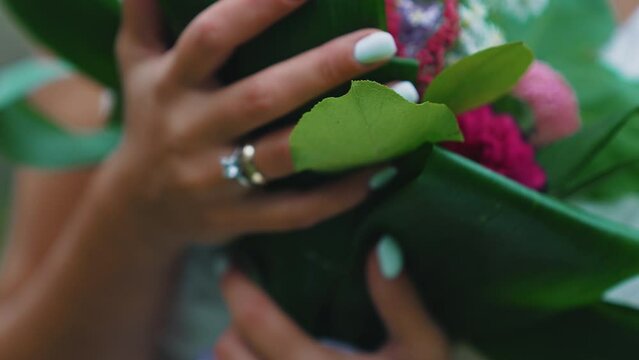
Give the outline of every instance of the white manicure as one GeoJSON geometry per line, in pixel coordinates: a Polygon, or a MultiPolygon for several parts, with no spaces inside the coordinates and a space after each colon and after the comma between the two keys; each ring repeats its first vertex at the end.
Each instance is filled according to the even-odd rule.
{"type": "Polygon", "coordinates": [[[392,91],[393,90],[402,97],[406,100],[413,103],[417,103],[419,100],[419,94],[416,88],[411,82],[407,81],[403,81],[395,84],[391,86],[392,91]]]}
{"type": "Polygon", "coordinates": [[[362,64],[372,64],[380,61],[389,59],[395,55],[397,51],[397,46],[392,35],[386,32],[378,31],[363,38],[356,43],[354,50],[355,59],[362,64]]]}

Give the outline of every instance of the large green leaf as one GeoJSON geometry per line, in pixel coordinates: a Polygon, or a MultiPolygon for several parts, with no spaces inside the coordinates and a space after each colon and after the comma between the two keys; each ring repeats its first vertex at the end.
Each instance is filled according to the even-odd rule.
{"type": "MultiPolygon", "coordinates": [[[[587,347],[570,347],[571,359],[610,359],[604,354],[635,354],[634,342],[628,340],[639,335],[639,328],[617,318],[619,311],[597,313],[599,328],[582,328],[582,324],[590,323],[589,309],[600,305],[602,294],[613,285],[639,273],[639,233],[588,215],[538,193],[528,190],[465,159],[437,148],[426,159],[422,174],[411,183],[376,198],[353,212],[310,230],[292,234],[254,237],[234,246],[238,261],[257,274],[271,295],[307,329],[317,336],[335,338],[353,343],[369,349],[377,346],[384,333],[374,314],[364,283],[364,266],[366,255],[383,233],[395,235],[403,250],[408,270],[432,313],[454,338],[469,341],[497,359],[534,359],[519,349],[535,349],[536,358],[563,360],[566,356],[553,347],[563,338],[572,345],[577,345],[572,331],[587,337],[596,334],[600,338],[590,340],[587,347]],[[567,333],[555,332],[556,342],[550,341],[543,333],[549,328],[560,327],[567,333]],[[506,336],[521,345],[516,347],[500,343],[506,336]]],[[[638,319],[639,313],[631,311],[625,319],[638,319]]]]}
{"type": "Polygon", "coordinates": [[[60,168],[93,164],[103,159],[118,144],[120,137],[120,129],[114,126],[95,134],[79,134],[71,133],[55,125],[47,118],[33,109],[26,102],[22,101],[0,109],[0,153],[13,162],[44,168],[60,168]]]}
{"type": "MultiPolygon", "coordinates": [[[[584,173],[592,173],[592,163],[603,150],[612,143],[615,137],[639,115],[638,110],[615,121],[604,120],[589,124],[582,130],[574,136],[538,151],[538,159],[548,175],[550,190],[552,194],[561,197],[573,192],[571,185],[580,182],[579,178],[583,177],[584,173]]],[[[618,164],[625,163],[629,159],[619,158],[618,164]]]]}
{"type": "Polygon", "coordinates": [[[526,71],[533,61],[533,53],[521,43],[514,43],[487,49],[471,56],[464,58],[446,69],[434,79],[428,88],[424,100],[448,105],[454,112],[459,114],[496,100],[509,92],[526,71]]]}
{"type": "Polygon", "coordinates": [[[295,166],[298,171],[312,170],[319,171],[339,171],[389,160],[413,151],[427,143],[436,143],[444,141],[459,141],[463,139],[454,114],[445,105],[426,103],[417,105],[407,101],[386,86],[368,81],[354,81],[350,92],[343,97],[325,99],[303,116],[291,135],[291,148],[295,166]]]}

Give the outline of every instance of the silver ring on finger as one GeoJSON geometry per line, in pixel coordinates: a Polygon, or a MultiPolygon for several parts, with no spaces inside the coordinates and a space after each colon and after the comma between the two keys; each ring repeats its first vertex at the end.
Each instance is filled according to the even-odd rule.
{"type": "Polygon", "coordinates": [[[266,183],[266,178],[257,168],[254,163],[255,153],[255,146],[248,144],[237,148],[229,155],[222,157],[219,164],[222,166],[224,178],[237,181],[241,186],[249,188],[264,186],[266,183]]]}

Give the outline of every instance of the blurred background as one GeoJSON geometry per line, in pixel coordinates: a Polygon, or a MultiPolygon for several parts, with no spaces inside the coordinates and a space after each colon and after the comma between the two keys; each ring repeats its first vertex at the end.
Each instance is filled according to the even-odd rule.
{"type": "MultiPolygon", "coordinates": [[[[10,17],[2,6],[0,6],[0,68],[1,68],[29,55],[30,49],[27,43],[26,37],[19,31],[10,17]]],[[[1,253],[3,240],[5,236],[6,223],[8,219],[8,205],[10,198],[10,192],[11,188],[9,167],[0,157],[0,251],[1,253]]]]}
{"type": "Polygon", "coordinates": [[[17,30],[4,8],[0,5],[0,66],[6,65],[27,55],[29,51],[25,37],[17,30]]]}

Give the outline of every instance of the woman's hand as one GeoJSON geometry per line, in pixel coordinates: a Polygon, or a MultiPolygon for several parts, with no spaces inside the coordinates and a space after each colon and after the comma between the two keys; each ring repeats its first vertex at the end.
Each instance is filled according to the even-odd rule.
{"type": "MultiPolygon", "coordinates": [[[[230,155],[240,140],[252,131],[290,112],[338,85],[373,69],[393,56],[396,49],[390,35],[376,30],[364,30],[347,35],[225,87],[215,82],[215,74],[235,49],[302,5],[303,0],[220,0],[199,15],[184,32],[173,48],[166,50],[162,37],[162,28],[156,0],[125,0],[123,23],[117,46],[125,86],[126,124],[124,143],[108,164],[109,182],[116,188],[112,192],[125,197],[139,220],[144,218],[149,228],[158,228],[158,236],[214,244],[223,243],[246,233],[285,231],[308,227],[355,206],[367,196],[370,173],[362,173],[308,192],[265,193],[244,188],[224,177],[219,158],[230,155]]],[[[289,146],[290,127],[255,140],[255,166],[271,181],[294,173],[289,146]]]]}
{"type": "Polygon", "coordinates": [[[238,271],[232,270],[223,276],[222,289],[232,315],[232,326],[219,340],[214,351],[216,360],[258,360],[267,359],[290,360],[448,360],[448,346],[444,336],[425,311],[413,287],[405,274],[390,280],[382,276],[376,255],[371,255],[368,264],[368,278],[370,293],[381,317],[385,324],[389,335],[388,343],[374,354],[349,353],[325,346],[306,335],[259,289],[238,271]]]}

